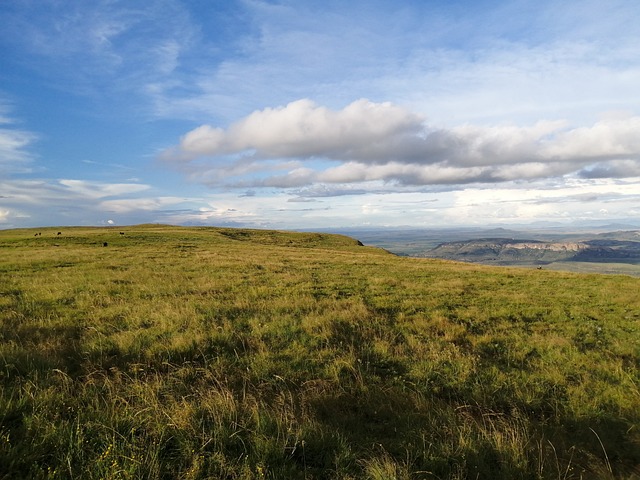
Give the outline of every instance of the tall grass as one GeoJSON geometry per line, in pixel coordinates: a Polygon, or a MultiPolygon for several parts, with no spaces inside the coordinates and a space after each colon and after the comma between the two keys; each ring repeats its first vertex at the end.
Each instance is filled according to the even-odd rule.
{"type": "Polygon", "coordinates": [[[53,229],[0,231],[0,478],[243,479],[265,478],[336,479],[520,479],[640,478],[640,279],[489,267],[396,257],[341,236],[227,229],[138,226],[124,230],[76,228],[53,229]]]}

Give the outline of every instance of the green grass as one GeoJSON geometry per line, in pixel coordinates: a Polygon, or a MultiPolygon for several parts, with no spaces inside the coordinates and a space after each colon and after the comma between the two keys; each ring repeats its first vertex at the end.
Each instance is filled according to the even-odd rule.
{"type": "Polygon", "coordinates": [[[636,479],[640,473],[640,279],[624,276],[592,275],[505,268],[397,257],[337,235],[145,225],[121,229],[76,227],[0,231],[0,479],[324,479],[636,479]]]}

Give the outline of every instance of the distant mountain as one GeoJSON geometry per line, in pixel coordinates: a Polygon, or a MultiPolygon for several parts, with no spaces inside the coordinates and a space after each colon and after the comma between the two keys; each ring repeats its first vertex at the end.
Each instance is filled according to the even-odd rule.
{"type": "Polygon", "coordinates": [[[366,245],[380,247],[399,256],[440,258],[493,265],[526,267],[546,265],[548,269],[597,273],[619,273],[640,276],[640,231],[638,227],[613,229],[624,225],[608,225],[609,230],[605,230],[603,225],[558,227],[545,224],[536,229],[531,226],[522,230],[515,230],[506,225],[501,225],[484,228],[444,228],[415,229],[364,228],[335,230],[331,233],[340,233],[356,238],[366,245]]]}
{"type": "Polygon", "coordinates": [[[433,248],[424,252],[418,256],[499,265],[542,265],[557,262],[596,262],[640,264],[640,232],[619,232],[599,235],[580,241],[556,241],[526,240],[510,238],[485,238],[448,242],[444,242],[433,248]]]}

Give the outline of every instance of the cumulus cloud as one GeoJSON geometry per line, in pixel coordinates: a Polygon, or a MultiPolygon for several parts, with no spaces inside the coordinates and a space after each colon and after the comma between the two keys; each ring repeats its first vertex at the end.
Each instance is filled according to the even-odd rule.
{"type": "Polygon", "coordinates": [[[545,149],[544,154],[553,158],[580,158],[602,160],[610,160],[631,157],[637,157],[640,152],[640,117],[632,117],[623,119],[612,118],[603,120],[590,127],[576,128],[559,134],[545,149]]]}
{"type": "Polygon", "coordinates": [[[217,179],[209,184],[252,187],[297,188],[318,184],[348,184],[380,181],[400,185],[439,185],[543,179],[571,175],[591,178],[637,176],[640,169],[640,117],[608,117],[590,126],[572,127],[563,121],[540,121],[530,126],[501,125],[495,126],[462,125],[449,128],[436,128],[428,125],[422,116],[391,103],[375,103],[361,98],[340,110],[332,110],[305,99],[280,107],[257,111],[225,128],[203,125],[185,134],[179,145],[163,153],[164,160],[179,165],[195,178],[217,179]],[[262,170],[261,175],[250,175],[250,170],[254,173],[262,170]]]}
{"type": "Polygon", "coordinates": [[[255,111],[245,118],[233,124],[226,130],[208,125],[203,125],[189,132],[182,138],[179,150],[186,159],[204,155],[216,156],[254,151],[257,156],[265,158],[292,158],[327,157],[342,158],[346,155],[355,155],[367,145],[382,140],[419,132],[422,120],[420,116],[389,103],[374,103],[364,99],[358,100],[338,111],[319,106],[306,98],[281,107],[255,111]]]}

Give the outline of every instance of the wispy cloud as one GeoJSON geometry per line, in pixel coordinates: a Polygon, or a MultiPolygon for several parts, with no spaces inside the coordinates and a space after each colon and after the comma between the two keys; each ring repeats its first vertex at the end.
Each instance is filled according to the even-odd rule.
{"type": "Polygon", "coordinates": [[[68,195],[72,195],[79,196],[90,199],[99,199],[107,197],[119,196],[141,192],[151,188],[147,185],[136,183],[113,183],[93,182],[81,180],[67,179],[62,179],[57,182],[64,187],[68,195]]]}
{"type": "Polygon", "coordinates": [[[128,197],[139,195],[149,189],[149,185],[139,184],[127,184],[96,182],[68,179],[59,180],[43,179],[8,179],[0,181],[0,191],[4,193],[0,201],[0,207],[4,212],[4,223],[14,222],[18,219],[29,219],[30,223],[37,225],[49,225],[54,218],[54,223],[81,224],[99,224],[104,218],[104,209],[101,204],[111,198],[128,197]],[[65,219],[64,223],[59,221],[65,219]]]}
{"type": "Polygon", "coordinates": [[[34,156],[30,148],[38,138],[35,133],[25,130],[17,128],[17,122],[10,116],[11,110],[9,105],[0,99],[0,174],[5,173],[24,173],[30,170],[29,164],[33,161],[34,156]]]}
{"type": "Polygon", "coordinates": [[[135,198],[125,198],[100,201],[100,209],[117,214],[136,212],[161,211],[169,207],[173,207],[194,201],[191,199],[180,197],[159,196],[155,197],[135,198]]]}
{"type": "MultiPolygon", "coordinates": [[[[411,105],[414,110],[451,125],[467,121],[494,123],[508,117],[517,124],[560,116],[573,121],[593,114],[593,109],[624,108],[632,98],[637,106],[636,86],[640,80],[637,58],[640,53],[634,23],[640,12],[640,6],[624,1],[602,2],[514,2],[492,7],[468,4],[462,9],[415,3],[409,7],[378,2],[373,10],[369,2],[348,2],[338,10],[313,3],[269,2],[243,2],[244,31],[228,54],[201,64],[192,74],[149,86],[158,107],[165,115],[195,118],[206,116],[222,122],[233,121],[238,112],[248,113],[256,108],[285,104],[293,99],[311,97],[334,109],[361,97],[392,101],[399,105],[411,105]]],[[[203,52],[204,45],[193,47],[203,52]]]]}
{"type": "Polygon", "coordinates": [[[6,128],[0,128],[0,168],[8,169],[10,165],[13,171],[24,171],[26,163],[32,159],[32,154],[26,149],[37,139],[36,135],[31,132],[21,130],[6,128]]]}
{"type": "Polygon", "coordinates": [[[161,0],[153,3],[103,0],[92,2],[15,2],[10,7],[0,10],[0,19],[4,26],[0,38],[17,52],[26,52],[22,56],[10,59],[40,73],[50,84],[61,90],[93,95],[112,95],[124,92],[143,92],[149,84],[168,77],[179,68],[182,54],[186,53],[199,34],[198,29],[192,22],[188,11],[181,2],[173,0],[161,0]]]}

